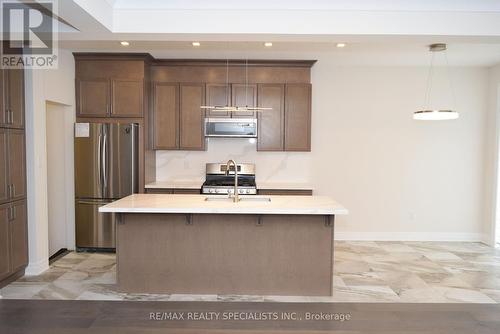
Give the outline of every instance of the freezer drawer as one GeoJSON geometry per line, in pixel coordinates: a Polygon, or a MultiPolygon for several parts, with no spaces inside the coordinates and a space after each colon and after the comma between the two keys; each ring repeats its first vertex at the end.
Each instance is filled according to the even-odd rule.
{"type": "Polygon", "coordinates": [[[76,246],[79,248],[115,248],[115,215],[108,213],[99,213],[98,208],[111,202],[110,201],[94,200],[76,200],[76,246]]]}

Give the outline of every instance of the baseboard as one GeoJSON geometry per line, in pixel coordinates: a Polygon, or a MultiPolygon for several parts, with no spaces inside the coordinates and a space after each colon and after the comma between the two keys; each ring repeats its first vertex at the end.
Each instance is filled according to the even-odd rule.
{"type": "Polygon", "coordinates": [[[25,270],[25,275],[28,276],[34,276],[39,275],[45,271],[49,269],[49,263],[48,259],[43,259],[36,262],[30,262],[25,270]]]}
{"type": "Polygon", "coordinates": [[[356,241],[354,240],[363,241],[453,241],[476,242],[484,242],[484,236],[480,233],[438,233],[416,232],[335,232],[335,240],[356,241]]]}

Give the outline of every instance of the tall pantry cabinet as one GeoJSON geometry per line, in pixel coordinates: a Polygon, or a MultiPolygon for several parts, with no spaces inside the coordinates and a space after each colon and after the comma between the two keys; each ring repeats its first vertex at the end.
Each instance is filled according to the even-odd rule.
{"type": "Polygon", "coordinates": [[[26,195],[25,130],[24,71],[20,69],[0,69],[0,288],[23,275],[28,261],[27,220],[26,195]]]}

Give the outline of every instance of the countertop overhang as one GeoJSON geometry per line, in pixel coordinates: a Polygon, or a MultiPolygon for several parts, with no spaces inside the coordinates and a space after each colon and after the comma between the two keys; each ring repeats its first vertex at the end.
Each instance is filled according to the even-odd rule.
{"type": "Polygon", "coordinates": [[[264,197],[272,199],[268,202],[262,201],[241,201],[237,203],[230,201],[207,201],[206,198],[215,196],[198,195],[144,194],[133,194],[99,208],[99,212],[108,213],[174,213],[197,214],[271,214],[314,215],[344,215],[348,214],[348,210],[338,203],[333,198],[326,196],[260,196],[252,195],[239,197],[256,199],[264,197]]]}

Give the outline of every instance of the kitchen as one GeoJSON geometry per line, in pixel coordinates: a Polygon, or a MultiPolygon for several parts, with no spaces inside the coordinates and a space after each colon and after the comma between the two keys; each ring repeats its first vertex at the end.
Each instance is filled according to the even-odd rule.
{"type": "MultiPolygon", "coordinates": [[[[497,171],[496,117],[500,61],[496,42],[469,41],[458,28],[450,25],[449,37],[436,32],[428,38],[410,34],[406,40],[366,35],[358,38],[333,34],[288,40],[260,34],[223,39],[219,36],[188,35],[176,40],[166,32],[160,37],[108,32],[98,38],[75,13],[90,20],[96,13],[75,0],[60,7],[72,25],[82,24],[81,33],[61,31],[57,69],[49,71],[2,69],[3,122],[0,127],[5,166],[5,189],[4,259],[0,261],[2,299],[187,301],[463,303],[499,303],[500,285],[494,268],[497,263],[496,175],[497,171]],[[436,109],[438,116],[459,118],[440,121],[419,121],[424,108],[436,109]]],[[[116,13],[126,13],[125,2],[117,0],[116,13]]],[[[380,34],[389,29],[380,22],[380,34]]]]}

